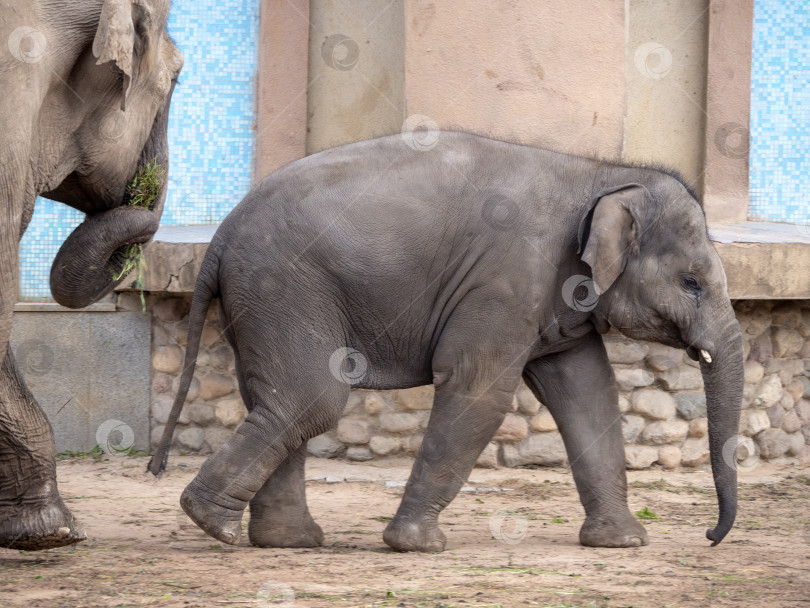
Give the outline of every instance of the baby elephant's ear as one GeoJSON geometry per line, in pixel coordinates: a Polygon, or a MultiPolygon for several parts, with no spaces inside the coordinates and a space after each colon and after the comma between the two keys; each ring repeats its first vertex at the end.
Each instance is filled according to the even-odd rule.
{"type": "Polygon", "coordinates": [[[586,239],[582,260],[591,267],[596,294],[604,293],[610,287],[623,271],[630,256],[635,255],[638,251],[638,238],[639,226],[633,211],[643,204],[646,193],[646,189],[638,185],[631,185],[601,196],[597,201],[590,215],[591,220],[588,233],[580,236],[586,239]]]}

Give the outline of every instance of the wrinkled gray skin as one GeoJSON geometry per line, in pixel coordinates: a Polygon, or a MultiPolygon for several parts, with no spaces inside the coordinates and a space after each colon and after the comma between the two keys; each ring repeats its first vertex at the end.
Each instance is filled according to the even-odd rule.
{"type": "Polygon", "coordinates": [[[122,206],[127,186],[140,165],[156,159],[168,170],[166,131],[171,93],[184,59],[164,31],[169,8],[169,0],[22,0],[0,4],[0,203],[4,214],[0,220],[0,352],[5,353],[0,379],[0,546],[29,550],[50,548],[80,541],[86,536],[59,496],[56,481],[54,444],[51,426],[23,382],[8,346],[13,307],[18,295],[18,243],[32,215],[38,194],[59,201],[88,214],[86,220],[70,235],[58,253],[51,270],[51,289],[58,303],[75,308],[86,306],[111,290],[124,260],[121,250],[126,244],[147,242],[157,229],[165,195],[165,182],[153,210],[122,206]]]}
{"type": "MultiPolygon", "coordinates": [[[[647,544],[647,533],[627,508],[623,443],[614,376],[600,335],[613,326],[629,337],[686,349],[694,359],[703,348],[713,361],[700,363],[706,387],[712,465],[720,507],[719,522],[707,537],[719,543],[733,525],[736,509],[736,471],[723,463],[722,447],[736,436],[743,385],[742,337],[728,298],[721,261],[708,239],[702,208],[678,180],[655,170],[622,167],[460,133],[444,132],[433,150],[415,152],[397,135],[328,150],[288,165],[265,179],[226,218],[213,239],[198,277],[190,319],[186,367],[171,421],[176,421],[192,375],[204,318],[212,297],[221,299],[221,323],[235,352],[241,393],[250,414],[231,439],[207,461],[180,497],[183,509],[206,533],[228,544],[239,541],[242,512],[250,504],[249,541],[258,546],[311,546],[321,544],[322,532],[307,510],[304,492],[305,441],[336,426],[352,388],[397,389],[433,383],[436,396],[427,429],[397,514],[384,532],[384,541],[396,550],[439,551],[446,545],[437,517],[457,493],[504,418],[521,376],[550,410],[562,434],[586,517],[579,535],[582,545],[623,547],[647,544]],[[587,294],[564,288],[573,275],[592,276],[600,297],[591,311],[587,294]]],[[[172,430],[170,425],[150,470],[159,471],[172,430]]]]}

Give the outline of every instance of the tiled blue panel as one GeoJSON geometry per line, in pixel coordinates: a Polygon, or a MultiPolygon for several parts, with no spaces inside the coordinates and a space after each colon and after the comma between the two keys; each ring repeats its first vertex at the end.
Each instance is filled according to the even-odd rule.
{"type": "Polygon", "coordinates": [[[805,0],[755,0],[751,97],[750,203],[749,208],[750,219],[804,224],[810,224],[810,11],[805,0]]]}
{"type": "Polygon", "coordinates": [[[51,264],[60,246],[75,227],[83,221],[85,215],[63,204],[44,199],[37,198],[34,214],[20,245],[20,299],[26,301],[50,301],[49,276],[51,264]]]}
{"type": "Polygon", "coordinates": [[[170,226],[219,223],[249,190],[252,173],[254,145],[254,97],[258,34],[259,0],[173,0],[168,29],[185,57],[185,64],[173,98],[169,127],[170,159],[170,188],[161,225],[170,226]]]}
{"type": "MultiPolygon", "coordinates": [[[[170,226],[219,223],[249,190],[252,172],[254,145],[254,96],[257,55],[259,0],[173,0],[168,30],[185,57],[185,64],[173,97],[169,131],[170,161],[170,180],[168,196],[161,224],[170,226]]],[[[66,237],[83,218],[81,214],[59,203],[38,199],[35,213],[22,242],[20,268],[21,300],[50,300],[48,276],[53,258],[66,237]]]]}

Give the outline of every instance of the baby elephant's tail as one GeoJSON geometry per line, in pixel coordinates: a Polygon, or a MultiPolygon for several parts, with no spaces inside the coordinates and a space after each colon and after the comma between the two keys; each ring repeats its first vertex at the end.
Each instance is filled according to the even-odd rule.
{"type": "Polygon", "coordinates": [[[196,282],[189,317],[189,322],[184,364],[179,388],[159,445],[148,465],[147,470],[157,477],[166,468],[169,450],[176,425],[181,413],[194,372],[199,349],[201,336],[209,306],[212,300],[219,295],[218,274],[219,259],[212,242],[206,255],[196,282]]]}

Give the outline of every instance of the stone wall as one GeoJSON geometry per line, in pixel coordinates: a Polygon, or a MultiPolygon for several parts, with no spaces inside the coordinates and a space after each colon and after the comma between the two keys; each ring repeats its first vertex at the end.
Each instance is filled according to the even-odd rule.
{"type": "MultiPolygon", "coordinates": [[[[745,388],[738,455],[748,466],[764,459],[780,462],[810,461],[810,301],[741,301],[734,304],[745,340],[745,388]]],[[[628,468],[641,469],[657,465],[667,468],[700,466],[708,461],[706,404],[700,370],[682,351],[650,343],[635,342],[612,332],[604,337],[620,391],[619,401],[628,468]]],[[[353,391],[337,428],[309,441],[309,452],[319,457],[345,457],[356,462],[393,456],[414,456],[420,445],[431,409],[433,389],[429,386],[405,390],[385,391],[353,391]]],[[[189,452],[209,453],[219,448],[246,416],[235,379],[233,355],[222,335],[214,305],[208,315],[195,375],[174,440],[174,447],[189,452]]],[[[479,459],[479,466],[563,465],[567,460],[560,434],[549,412],[522,383],[506,419],[479,459]]],[[[149,297],[152,323],[151,444],[159,442],[179,381],[186,338],[190,297],[171,298],[149,297]]]]}

